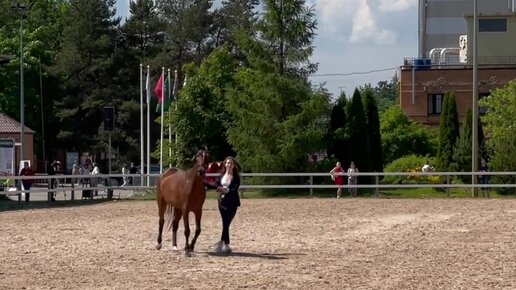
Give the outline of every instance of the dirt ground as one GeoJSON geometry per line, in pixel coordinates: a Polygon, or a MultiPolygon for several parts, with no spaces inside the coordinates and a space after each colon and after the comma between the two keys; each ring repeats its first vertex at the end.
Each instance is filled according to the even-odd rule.
{"type": "MultiPolygon", "coordinates": [[[[215,200],[206,200],[202,230],[195,254],[190,258],[171,250],[171,234],[166,232],[162,251],[155,250],[157,231],[157,208],[154,201],[123,201],[76,207],[8,211],[0,212],[0,289],[232,289],[239,288],[264,289],[516,289],[516,200],[426,199],[399,200],[379,199],[243,199],[231,231],[233,255],[228,257],[215,256],[211,252],[220,235],[221,226],[215,200]]],[[[181,225],[178,234],[179,247],[184,247],[184,238],[181,225]]]]}

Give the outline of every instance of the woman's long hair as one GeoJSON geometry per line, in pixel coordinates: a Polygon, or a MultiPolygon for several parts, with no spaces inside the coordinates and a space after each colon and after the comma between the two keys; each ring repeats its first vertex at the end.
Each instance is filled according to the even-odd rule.
{"type": "Polygon", "coordinates": [[[226,167],[225,165],[228,160],[232,160],[234,165],[233,168],[233,176],[238,176],[236,177],[240,178],[240,166],[238,162],[231,156],[229,156],[225,158],[222,164],[222,166],[220,174],[223,175],[226,173],[226,167]]]}

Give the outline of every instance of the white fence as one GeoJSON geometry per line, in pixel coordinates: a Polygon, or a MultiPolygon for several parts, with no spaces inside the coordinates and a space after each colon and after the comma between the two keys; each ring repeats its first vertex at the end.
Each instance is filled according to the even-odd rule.
{"type": "MultiPolygon", "coordinates": [[[[376,195],[378,195],[380,189],[425,188],[479,188],[483,187],[494,188],[516,188],[516,172],[509,172],[392,172],[362,172],[354,174],[354,176],[361,177],[369,177],[374,178],[375,182],[370,182],[366,184],[361,184],[351,185],[355,188],[375,189],[376,195]],[[387,176],[409,176],[413,177],[424,176],[444,176],[446,183],[420,183],[398,184],[381,184],[380,178],[387,176]],[[501,176],[511,177],[511,183],[499,183],[479,184],[476,175],[501,176]],[[452,183],[452,178],[457,176],[471,176],[475,182],[470,184],[452,183]]],[[[74,192],[85,189],[111,191],[119,189],[140,190],[155,190],[155,181],[160,176],[156,174],[131,174],[127,175],[117,174],[100,174],[95,176],[87,175],[38,175],[30,177],[10,176],[0,176],[0,184],[8,178],[12,180],[14,184],[19,184],[21,179],[29,179],[34,180],[34,187],[31,188],[30,192],[51,192],[67,190],[71,192],[72,199],[74,199],[74,192]],[[100,181],[96,187],[86,186],[77,186],[67,181],[82,179],[95,179],[100,181]],[[121,187],[120,181],[124,177],[132,177],[135,185],[121,187]],[[48,183],[53,179],[61,180],[56,188],[48,188],[48,183]],[[151,180],[150,184],[147,184],[147,180],[151,180]]],[[[242,189],[309,189],[311,196],[314,189],[321,189],[338,188],[331,180],[329,173],[242,173],[243,180],[241,186],[242,189]],[[245,179],[252,177],[299,177],[300,182],[296,184],[246,184],[245,179]],[[329,184],[314,184],[314,177],[323,177],[328,178],[325,182],[329,184]]],[[[15,190],[9,191],[5,187],[0,191],[0,195],[20,195],[23,191],[18,186],[15,190]]],[[[346,183],[341,187],[344,189],[349,187],[346,183]]],[[[207,174],[207,176],[218,176],[218,174],[207,174]]],[[[347,177],[346,172],[342,176],[347,177]]]]}

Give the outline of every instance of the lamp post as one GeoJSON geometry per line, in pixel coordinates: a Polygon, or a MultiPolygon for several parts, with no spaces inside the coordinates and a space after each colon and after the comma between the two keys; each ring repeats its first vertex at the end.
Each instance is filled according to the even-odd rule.
{"type": "Polygon", "coordinates": [[[23,17],[25,13],[25,4],[18,2],[13,2],[11,5],[11,9],[17,12],[20,16],[20,128],[21,126],[20,135],[20,161],[24,159],[23,152],[24,154],[24,140],[25,126],[24,103],[24,72],[23,67],[24,63],[23,56],[23,17]]]}
{"type": "MultiPolygon", "coordinates": [[[[478,153],[479,149],[478,138],[478,84],[478,80],[477,72],[478,74],[477,53],[478,55],[477,46],[477,34],[478,29],[477,8],[477,0],[473,0],[474,5],[473,12],[473,46],[472,50],[473,58],[473,62],[472,73],[473,77],[472,84],[473,88],[472,99],[472,173],[477,172],[478,170],[478,153]]],[[[474,186],[477,182],[477,176],[474,174],[472,174],[472,185],[474,186]]],[[[477,196],[477,192],[478,192],[476,187],[472,187],[472,195],[473,197],[477,196]]]]}

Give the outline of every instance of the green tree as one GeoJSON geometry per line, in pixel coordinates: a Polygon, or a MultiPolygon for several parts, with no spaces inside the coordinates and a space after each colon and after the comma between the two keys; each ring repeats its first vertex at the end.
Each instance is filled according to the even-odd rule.
{"type": "Polygon", "coordinates": [[[390,81],[382,81],[378,82],[376,86],[373,87],[370,83],[359,87],[360,92],[363,94],[368,90],[372,91],[375,100],[377,104],[378,110],[381,114],[382,113],[399,102],[399,83],[398,79],[395,74],[390,81]]]}
{"type": "Polygon", "coordinates": [[[364,96],[364,103],[367,120],[367,133],[369,141],[370,156],[372,167],[371,169],[376,172],[383,172],[382,142],[381,141],[380,124],[378,110],[373,94],[370,90],[366,90],[364,96]]]}
{"type": "Polygon", "coordinates": [[[227,98],[227,91],[234,83],[234,74],[237,67],[227,48],[223,47],[213,51],[197,70],[194,66],[188,66],[188,82],[181,92],[177,105],[177,110],[173,110],[171,123],[178,136],[178,143],[172,145],[174,154],[172,164],[184,165],[200,145],[207,145],[213,160],[221,160],[227,156],[235,153],[226,140],[226,129],[232,126],[232,120],[226,108],[227,98]]]}
{"type": "Polygon", "coordinates": [[[239,68],[235,76],[235,86],[229,91],[227,107],[234,121],[233,125],[228,130],[228,140],[238,154],[238,158],[247,169],[255,171],[302,171],[307,165],[307,155],[324,148],[321,141],[326,133],[326,126],[329,109],[329,95],[323,90],[313,93],[306,79],[306,75],[314,66],[308,61],[312,51],[311,45],[315,32],[314,9],[305,7],[305,1],[291,0],[280,1],[268,0],[264,2],[264,15],[258,26],[257,39],[243,38],[239,40],[250,66],[239,68]]]}
{"type": "Polygon", "coordinates": [[[264,0],[263,3],[265,13],[258,25],[258,29],[260,33],[262,42],[269,54],[270,59],[274,65],[276,72],[282,75],[286,74],[290,76],[306,78],[310,74],[316,72],[317,66],[309,62],[309,58],[313,52],[313,42],[317,28],[316,25],[314,7],[306,7],[306,0],[264,0]]]}
{"type": "MultiPolygon", "coordinates": [[[[59,37],[63,28],[63,16],[69,6],[65,1],[55,0],[50,1],[36,0],[26,7],[23,23],[23,36],[25,107],[25,124],[36,131],[34,148],[37,155],[43,157],[42,146],[45,141],[47,152],[56,145],[55,138],[57,133],[56,128],[58,123],[54,115],[53,99],[60,94],[59,83],[49,69],[53,62],[60,45],[59,37]]],[[[1,1],[0,6],[0,54],[14,55],[14,59],[4,66],[0,66],[0,110],[15,119],[20,120],[20,102],[19,93],[20,71],[19,44],[20,36],[19,31],[20,15],[10,9],[11,1],[1,1]]]]}
{"type": "Polygon", "coordinates": [[[255,9],[260,2],[259,0],[223,0],[220,8],[215,11],[215,30],[214,37],[215,47],[227,45],[230,51],[239,59],[243,59],[243,55],[237,43],[238,35],[242,33],[249,37],[254,35],[256,31],[255,26],[258,20],[257,13],[255,9]]]}
{"type": "Polygon", "coordinates": [[[437,167],[440,171],[446,171],[451,170],[450,166],[453,161],[453,156],[457,142],[459,138],[460,134],[459,135],[460,128],[455,97],[453,92],[446,93],[443,101],[439,132],[439,145],[437,155],[438,162],[437,167]]]}
{"type": "Polygon", "coordinates": [[[367,127],[367,118],[359,89],[355,89],[353,96],[350,102],[349,101],[346,108],[347,126],[349,134],[348,154],[359,170],[363,172],[368,172],[372,170],[370,155],[370,146],[367,127]]]}
{"type": "MultiPolygon", "coordinates": [[[[487,112],[482,118],[486,135],[490,137],[486,139],[486,145],[490,155],[490,161],[489,163],[491,171],[516,171],[516,145],[516,82],[512,81],[504,87],[494,90],[490,96],[479,101],[479,105],[486,108],[487,112]]],[[[492,179],[505,183],[514,183],[514,176],[502,176],[492,179]]]]}
{"type": "MultiPolygon", "coordinates": [[[[121,137],[127,141],[124,145],[119,147],[122,159],[133,160],[139,160],[139,136],[134,135],[139,132],[139,123],[140,113],[139,96],[140,84],[139,65],[142,64],[144,72],[143,77],[146,78],[146,66],[150,66],[151,91],[160,76],[163,63],[156,64],[155,58],[164,50],[164,24],[159,18],[158,11],[153,1],[149,0],[130,1],[130,16],[122,26],[117,36],[117,46],[113,66],[119,71],[114,84],[121,99],[118,117],[119,124],[117,129],[123,130],[121,137]]],[[[150,106],[150,120],[156,120],[159,116],[155,109],[156,105],[154,93],[151,92],[151,103],[144,106],[150,106]]],[[[150,126],[150,144],[156,144],[160,134],[160,126],[150,126]]],[[[144,131],[146,136],[146,127],[144,131]]]]}
{"type": "Polygon", "coordinates": [[[380,128],[382,144],[382,155],[384,159],[384,164],[388,164],[406,155],[434,156],[437,150],[438,138],[436,130],[415,122],[411,122],[401,109],[397,106],[393,106],[387,110],[381,115],[380,122],[380,128]]]}
{"type": "Polygon", "coordinates": [[[350,161],[347,153],[347,145],[348,141],[346,121],[346,111],[347,99],[344,92],[342,92],[339,98],[338,98],[331,111],[330,118],[330,124],[328,133],[329,141],[328,155],[334,155],[342,164],[342,166],[346,166],[350,161]]]}
{"type": "Polygon", "coordinates": [[[210,10],[213,4],[213,0],[157,0],[157,8],[160,16],[160,20],[164,23],[165,31],[164,45],[165,49],[161,53],[154,61],[157,66],[163,66],[167,64],[178,70],[179,79],[184,79],[184,75],[182,71],[183,65],[194,61],[198,66],[202,61],[213,50],[213,41],[211,34],[213,19],[213,14],[210,10]]]}
{"type": "Polygon", "coordinates": [[[144,62],[145,58],[154,58],[163,49],[164,33],[164,23],[160,21],[156,4],[151,0],[137,0],[135,1],[130,1],[130,16],[124,24],[121,30],[126,39],[129,48],[133,53],[138,58],[140,62],[144,62]]]}
{"type": "MultiPolygon", "coordinates": [[[[460,137],[454,151],[453,160],[452,164],[450,166],[451,171],[467,172],[471,172],[472,166],[471,168],[472,162],[471,163],[472,154],[471,156],[472,150],[472,112],[470,108],[467,112],[463,122],[461,130],[460,137]]],[[[460,178],[465,182],[471,182],[471,176],[461,176],[460,178]]]]}
{"type": "MultiPolygon", "coordinates": [[[[65,28],[63,32],[62,48],[58,55],[55,70],[61,77],[61,84],[65,94],[61,101],[56,101],[56,116],[60,121],[60,131],[57,137],[64,148],[75,148],[79,150],[93,150],[98,152],[106,150],[107,137],[101,134],[102,114],[102,108],[106,105],[113,105],[117,108],[121,108],[121,103],[112,81],[117,78],[118,73],[113,66],[115,50],[115,42],[119,20],[115,17],[114,0],[72,0],[70,10],[66,13],[65,28]]],[[[117,131],[113,136],[113,142],[114,148],[125,143],[119,135],[121,131],[117,131]]],[[[132,105],[137,108],[136,104],[132,105]]]]}

